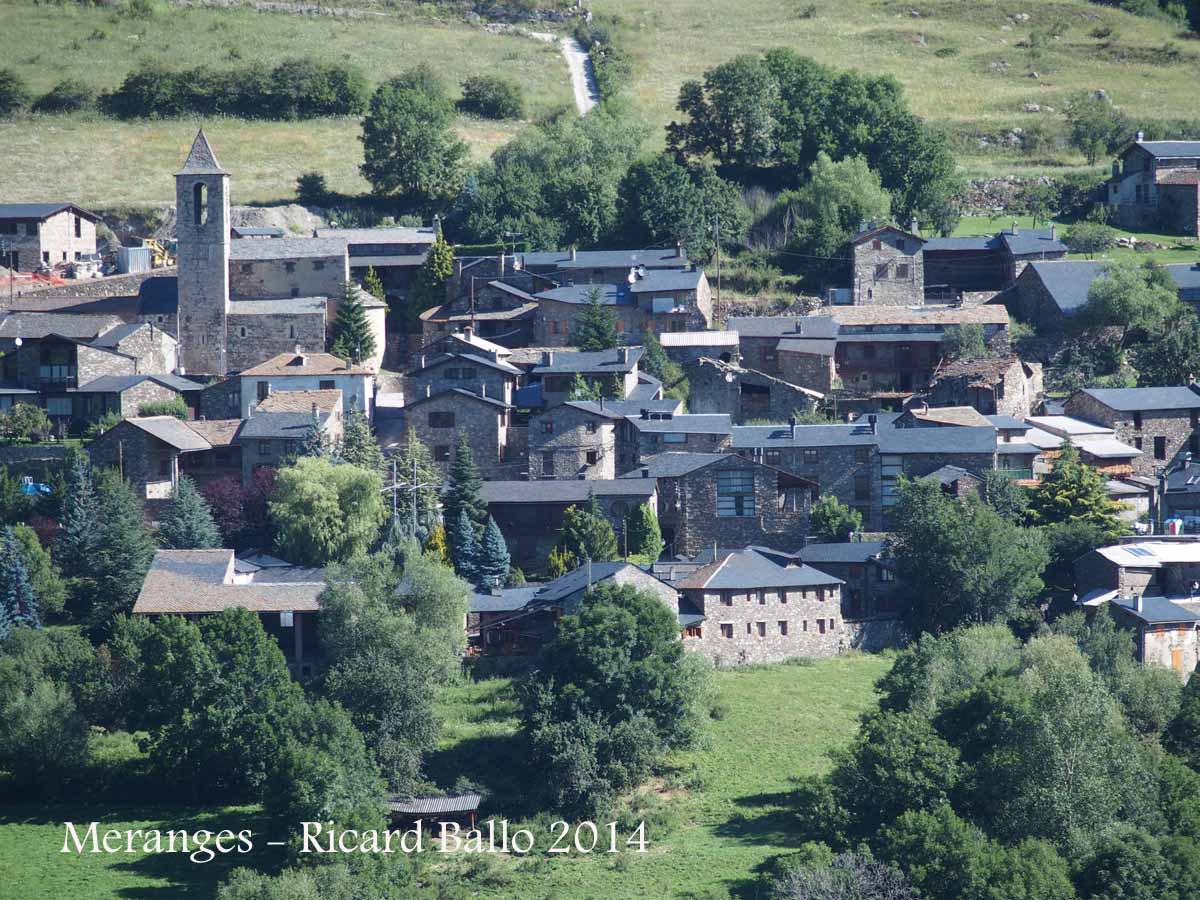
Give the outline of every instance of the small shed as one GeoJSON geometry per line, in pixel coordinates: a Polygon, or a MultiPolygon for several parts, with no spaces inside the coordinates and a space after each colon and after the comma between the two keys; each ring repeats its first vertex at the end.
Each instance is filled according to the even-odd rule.
{"type": "Polygon", "coordinates": [[[117,248],[117,264],[118,272],[122,274],[150,272],[153,268],[152,251],[149,247],[122,247],[117,248]]]}
{"type": "Polygon", "coordinates": [[[438,821],[469,821],[470,829],[474,830],[476,826],[476,814],[482,798],[480,794],[473,792],[462,793],[440,796],[412,796],[392,795],[388,800],[390,816],[393,820],[408,823],[435,816],[438,821]]]}

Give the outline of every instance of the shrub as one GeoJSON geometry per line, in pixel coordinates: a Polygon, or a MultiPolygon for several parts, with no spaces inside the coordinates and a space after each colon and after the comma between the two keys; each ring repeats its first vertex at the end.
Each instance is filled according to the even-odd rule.
{"type": "Polygon", "coordinates": [[[26,82],[11,69],[3,68],[0,72],[0,117],[10,116],[25,108],[29,104],[30,94],[26,82]]]}
{"type": "Polygon", "coordinates": [[[525,103],[521,87],[516,83],[497,76],[480,75],[470,77],[462,82],[463,96],[458,105],[460,110],[490,119],[521,119],[525,112],[525,103]]]}
{"type": "Polygon", "coordinates": [[[145,417],[160,416],[171,416],[184,421],[188,418],[188,411],[185,401],[180,397],[176,397],[169,400],[144,403],[139,406],[139,416],[145,417]]]}
{"type": "Polygon", "coordinates": [[[77,79],[67,79],[60,82],[50,91],[41,97],[33,104],[32,111],[39,113],[69,113],[89,108],[95,104],[95,92],[87,85],[77,79]]]}

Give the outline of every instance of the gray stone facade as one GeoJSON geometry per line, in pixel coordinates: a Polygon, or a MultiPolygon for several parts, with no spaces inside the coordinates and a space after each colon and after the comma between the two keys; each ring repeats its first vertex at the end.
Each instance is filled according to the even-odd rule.
{"type": "Polygon", "coordinates": [[[852,301],[854,305],[917,306],[924,304],[924,268],[921,238],[892,227],[887,227],[866,232],[858,236],[852,244],[853,264],[852,301]]]}
{"type": "Polygon", "coordinates": [[[231,372],[240,372],[282,353],[293,352],[296,346],[324,349],[327,321],[323,307],[319,304],[314,312],[288,312],[236,314],[236,303],[227,317],[229,344],[226,356],[226,364],[231,372]]]}
{"type": "Polygon", "coordinates": [[[741,423],[754,419],[785,421],[792,416],[811,412],[822,397],[818,392],[754,370],[708,358],[702,358],[686,370],[689,381],[689,411],[695,413],[728,414],[734,423],[741,423]]]}
{"type": "Polygon", "coordinates": [[[179,451],[128,422],[121,422],[88,445],[88,453],[94,468],[119,468],[124,478],[131,483],[141,500],[160,500],[168,497],[179,476],[179,451]]]}
{"type": "Polygon", "coordinates": [[[1191,409],[1183,409],[1131,411],[1113,409],[1085,391],[1079,391],[1070,397],[1065,405],[1065,414],[1113,428],[1117,440],[1143,451],[1142,455],[1132,459],[1133,474],[1155,478],[1157,468],[1166,466],[1176,461],[1186,452],[1192,452],[1196,458],[1200,458],[1200,394],[1197,395],[1197,406],[1191,409]]]}
{"type": "Polygon", "coordinates": [[[418,356],[414,369],[406,373],[404,379],[404,396],[411,401],[457,388],[511,404],[517,384],[518,376],[473,360],[468,356],[456,354],[451,358],[440,356],[433,358],[418,356]]]}
{"type": "Polygon", "coordinates": [[[984,415],[1004,415],[1023,420],[1033,412],[1041,401],[1043,390],[1042,368],[1040,363],[1027,363],[1015,357],[954,362],[937,371],[929,390],[928,402],[933,406],[970,406],[984,415]]]}
{"type": "Polygon", "coordinates": [[[508,430],[512,409],[499,401],[487,399],[462,391],[450,391],[408,404],[405,408],[404,429],[411,429],[432,452],[435,462],[444,475],[448,477],[460,431],[465,433],[482,477],[486,479],[509,479],[518,477],[526,464],[524,460],[510,458],[508,450],[508,430]]]}
{"type": "Polygon", "coordinates": [[[0,219],[0,241],[10,241],[12,257],[8,259],[0,252],[0,264],[7,267],[10,259],[17,271],[32,272],[43,266],[54,266],[97,253],[95,217],[75,207],[69,206],[47,216],[33,215],[0,219]]]}
{"type": "Polygon", "coordinates": [[[229,369],[225,356],[230,295],[229,289],[230,219],[229,174],[220,169],[201,131],[182,171],[176,175],[178,295],[178,317],[180,365],[185,373],[224,375],[229,369]]]}
{"type": "MultiPolygon", "coordinates": [[[[831,446],[823,443],[804,447],[805,427],[798,427],[795,441],[786,446],[780,441],[764,440],[757,446],[744,446],[753,438],[739,439],[738,453],[752,460],[790,472],[812,482],[814,486],[812,493],[818,497],[824,495],[832,496],[860,512],[866,529],[874,531],[882,529],[882,484],[877,447],[869,444],[831,446]]],[[[752,435],[757,429],[744,433],[752,435]]]]}
{"type": "Polygon", "coordinates": [[[531,417],[528,428],[528,466],[530,479],[562,478],[613,479],[617,474],[616,432],[618,425],[617,417],[584,410],[568,403],[531,417]]]}

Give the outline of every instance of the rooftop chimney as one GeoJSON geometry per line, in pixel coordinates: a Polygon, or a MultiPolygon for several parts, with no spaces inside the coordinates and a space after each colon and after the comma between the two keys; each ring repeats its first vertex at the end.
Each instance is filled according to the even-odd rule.
{"type": "Polygon", "coordinates": [[[318,404],[314,401],[311,405],[311,412],[314,418],[318,415],[318,404]]]}
{"type": "Polygon", "coordinates": [[[1056,226],[1052,223],[1050,226],[1050,240],[1056,240],[1056,226]]]}
{"type": "Polygon", "coordinates": [[[873,435],[876,433],[877,423],[877,416],[872,413],[867,416],[869,433],[873,435]]]}
{"type": "Polygon", "coordinates": [[[929,406],[927,401],[922,401],[921,413],[927,415],[929,411],[929,406]]]}
{"type": "Polygon", "coordinates": [[[911,220],[910,225],[910,232],[915,235],[920,236],[919,223],[918,219],[914,216],[911,220]]]}
{"type": "Polygon", "coordinates": [[[650,471],[648,467],[643,467],[641,470],[641,476],[644,478],[650,478],[650,471]]]}
{"type": "MultiPolygon", "coordinates": [[[[1143,612],[1143,599],[1142,594],[1138,593],[1135,597],[1135,606],[1136,612],[1141,613],[1143,612]]],[[[1140,133],[1139,131],[1139,141],[1140,139],[1140,133]]]]}
{"type": "Polygon", "coordinates": [[[642,420],[649,420],[649,410],[646,408],[641,408],[639,411],[639,418],[642,420]]]}
{"type": "Polygon", "coordinates": [[[618,347],[616,350],[616,359],[618,363],[623,365],[628,363],[629,359],[629,352],[627,347],[618,347]]]}
{"type": "Polygon", "coordinates": [[[1140,142],[1144,141],[1144,132],[1140,130],[1136,134],[1136,141],[1140,142]]]}
{"type": "Polygon", "coordinates": [[[795,416],[790,416],[788,422],[790,430],[790,437],[793,441],[796,436],[797,421],[795,416]]]}
{"type": "Polygon", "coordinates": [[[575,245],[572,245],[570,248],[569,259],[573,262],[577,260],[577,249],[575,245]]]}
{"type": "Polygon", "coordinates": [[[685,257],[684,249],[683,245],[681,241],[677,241],[676,246],[676,254],[677,258],[682,259],[685,257]]]}
{"type": "Polygon", "coordinates": [[[803,335],[804,331],[803,319],[796,319],[795,331],[797,335],[803,335]]]}
{"type": "Polygon", "coordinates": [[[1011,234],[1015,236],[1019,234],[1019,226],[1018,221],[1014,220],[1011,227],[1011,234]]]}
{"type": "Polygon", "coordinates": [[[506,256],[503,250],[498,254],[498,268],[500,276],[504,276],[506,264],[506,256]]]}
{"type": "Polygon", "coordinates": [[[486,383],[481,383],[480,388],[480,396],[485,398],[487,397],[486,388],[486,383]]]}
{"type": "Polygon", "coordinates": [[[426,398],[430,398],[431,396],[431,384],[427,384],[426,387],[426,398]]]}
{"type": "Polygon", "coordinates": [[[553,351],[546,350],[542,352],[541,362],[542,366],[552,366],[554,361],[554,355],[553,351]]]}
{"type": "Polygon", "coordinates": [[[423,370],[426,366],[426,357],[423,353],[418,356],[418,370],[423,370]]]}
{"type": "Polygon", "coordinates": [[[463,325],[462,332],[465,338],[469,340],[473,334],[473,327],[471,324],[463,325]]]}

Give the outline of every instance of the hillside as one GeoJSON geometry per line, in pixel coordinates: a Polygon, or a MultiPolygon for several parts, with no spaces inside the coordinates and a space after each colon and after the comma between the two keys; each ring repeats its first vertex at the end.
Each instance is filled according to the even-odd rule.
{"type": "MultiPolygon", "coordinates": [[[[1041,172],[1082,165],[1082,158],[1054,145],[1028,154],[1007,145],[1013,128],[1040,129],[1052,140],[1063,133],[1062,105],[1072,91],[1103,89],[1121,106],[1148,120],[1194,118],[1200,48],[1166,20],[1142,18],[1082,0],[1058,0],[1053,3],[861,0],[778,3],[773,0],[744,0],[736,4],[690,0],[598,0],[589,6],[600,19],[617,18],[617,33],[635,60],[628,93],[656,127],[670,121],[680,83],[735,55],[785,45],[831,65],[892,74],[905,84],[913,110],[950,132],[961,166],[970,174],[1041,172]]],[[[119,15],[110,9],[12,0],[0,6],[0,56],[40,93],[65,76],[80,78],[97,88],[112,88],[138,63],[155,62],[173,66],[271,64],[292,56],[358,63],[374,83],[421,62],[433,65],[455,89],[465,75],[484,72],[507,75],[524,85],[532,118],[572,103],[566,65],[555,46],[518,34],[492,34],[480,19],[469,23],[464,4],[420,4],[406,0],[347,0],[338,6],[352,17],[312,16],[237,8],[164,7],[148,21],[119,15]]],[[[0,123],[0,197],[12,201],[64,196],[94,205],[170,201],[169,167],[185,152],[195,121],[124,123],[88,116],[41,116],[0,123]]],[[[224,163],[235,172],[235,202],[262,201],[290,197],[296,174],[313,169],[325,172],[337,190],[353,192],[366,188],[356,169],[362,153],[356,121],[327,119],[296,123],[224,121],[209,126],[224,163]]],[[[482,159],[521,126],[461,118],[458,130],[482,159]]],[[[526,30],[568,32],[570,20],[526,23],[526,30]]]]}

